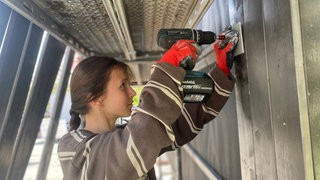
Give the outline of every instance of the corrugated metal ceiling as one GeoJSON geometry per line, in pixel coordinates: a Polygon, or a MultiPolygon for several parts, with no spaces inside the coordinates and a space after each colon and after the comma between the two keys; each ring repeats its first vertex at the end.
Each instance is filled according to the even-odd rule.
{"type": "MultiPolygon", "coordinates": [[[[126,61],[143,60],[143,63],[134,63],[135,72],[143,71],[140,66],[147,61],[156,60],[164,52],[156,45],[158,29],[163,28],[193,28],[214,0],[5,0],[4,2],[56,37],[80,52],[87,55],[105,55],[114,57],[118,59],[126,61]]],[[[145,77],[141,77],[139,81],[144,81],[145,77]]],[[[144,72],[137,76],[143,76],[144,72]]]]}

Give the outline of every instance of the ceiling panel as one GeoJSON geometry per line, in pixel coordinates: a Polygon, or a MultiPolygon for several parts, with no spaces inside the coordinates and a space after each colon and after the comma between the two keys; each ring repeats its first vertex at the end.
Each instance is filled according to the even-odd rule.
{"type": "Polygon", "coordinates": [[[154,61],[160,58],[164,51],[157,46],[157,34],[159,29],[164,28],[193,28],[213,2],[213,0],[2,0],[8,5],[64,43],[70,46],[75,50],[85,55],[103,55],[110,56],[128,63],[134,69],[137,85],[145,82],[149,76],[149,70],[154,61]]]}

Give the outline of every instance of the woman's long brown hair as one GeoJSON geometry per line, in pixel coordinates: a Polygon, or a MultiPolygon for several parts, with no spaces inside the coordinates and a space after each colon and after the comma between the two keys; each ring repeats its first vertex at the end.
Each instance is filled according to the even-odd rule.
{"type": "Polygon", "coordinates": [[[103,94],[110,79],[110,74],[114,68],[118,68],[122,69],[130,76],[132,76],[130,69],[125,63],[121,62],[109,57],[101,57],[93,56],[85,59],[78,64],[73,73],[71,79],[70,83],[71,97],[71,106],[70,113],[71,117],[70,122],[70,131],[78,129],[81,122],[79,115],[81,114],[83,115],[87,113],[89,109],[88,103],[93,100],[99,97],[103,94]]]}

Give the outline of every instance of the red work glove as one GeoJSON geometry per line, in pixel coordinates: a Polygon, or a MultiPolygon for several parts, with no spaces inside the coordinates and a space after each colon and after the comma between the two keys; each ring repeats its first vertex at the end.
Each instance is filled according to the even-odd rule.
{"type": "Polygon", "coordinates": [[[238,42],[238,38],[239,34],[237,31],[233,30],[231,30],[231,26],[229,26],[225,28],[225,30],[220,34],[219,35],[219,39],[223,39],[224,40],[219,40],[214,44],[214,48],[216,55],[216,62],[218,67],[223,71],[226,76],[229,76],[230,72],[231,67],[232,69],[233,63],[233,59],[234,57],[233,52],[238,42]]]}
{"type": "Polygon", "coordinates": [[[156,62],[159,63],[164,62],[169,63],[175,66],[180,66],[188,70],[190,70],[193,68],[198,55],[200,54],[200,48],[198,48],[196,43],[192,40],[178,40],[162,57],[161,59],[156,62]]]}

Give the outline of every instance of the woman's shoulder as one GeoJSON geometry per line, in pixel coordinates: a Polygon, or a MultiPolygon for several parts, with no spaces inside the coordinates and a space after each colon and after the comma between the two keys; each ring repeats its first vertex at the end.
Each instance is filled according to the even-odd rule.
{"type": "Polygon", "coordinates": [[[74,147],[79,146],[79,145],[84,143],[93,137],[97,135],[89,131],[83,130],[73,130],[64,135],[59,139],[59,146],[69,146],[74,147]]]}

